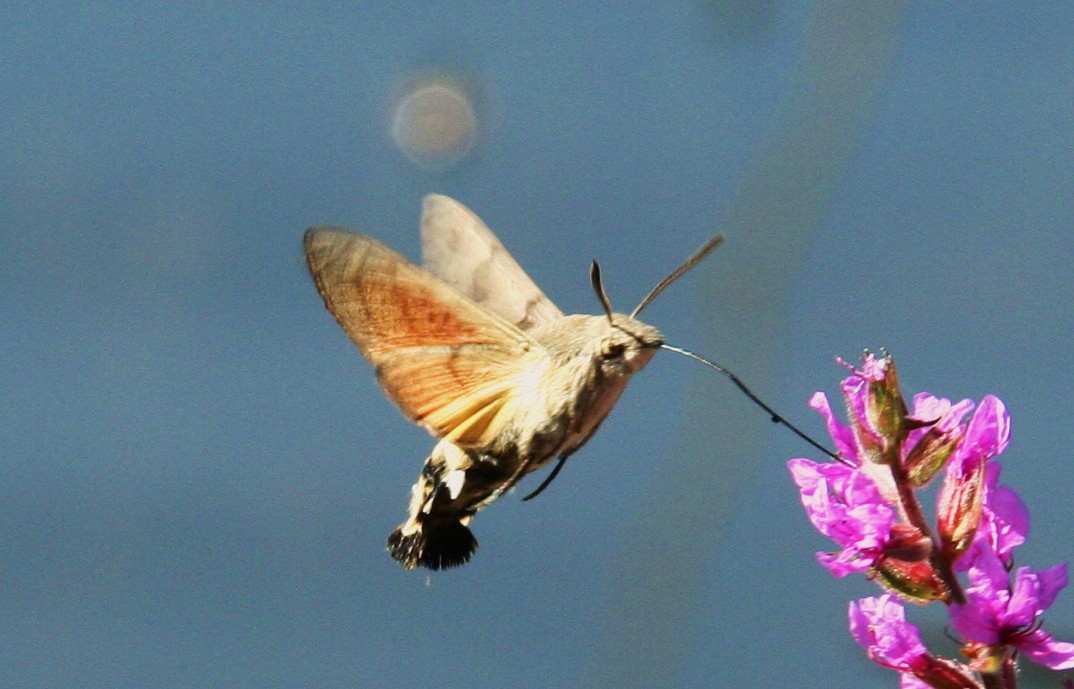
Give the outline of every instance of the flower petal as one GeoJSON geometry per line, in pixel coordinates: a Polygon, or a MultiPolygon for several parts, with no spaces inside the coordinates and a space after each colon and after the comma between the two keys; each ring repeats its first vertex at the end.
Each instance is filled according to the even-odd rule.
{"type": "Polygon", "coordinates": [[[809,402],[809,406],[820,413],[825,419],[829,435],[835,444],[837,453],[844,458],[853,462],[859,462],[857,450],[852,429],[835,417],[826,395],[822,392],[816,392],[809,402]]]}
{"type": "Polygon", "coordinates": [[[1006,612],[1003,618],[1004,627],[1013,628],[1029,628],[1051,606],[1058,594],[1067,584],[1066,563],[1062,563],[1043,570],[1035,571],[1028,567],[1021,567],[1017,570],[1006,612]]]}
{"type": "Polygon", "coordinates": [[[980,529],[989,540],[992,547],[1005,563],[1011,563],[1013,549],[1023,544],[1028,534],[1030,523],[1030,517],[1027,507],[1014,490],[1004,485],[997,485],[1002,468],[998,461],[990,461],[986,467],[985,494],[982,519],[980,529]]]}
{"type": "Polygon", "coordinates": [[[1019,650],[1036,663],[1054,670],[1065,670],[1074,669],[1074,643],[1057,641],[1048,633],[1039,628],[1022,637],[1022,641],[1018,645],[1019,650]]]}
{"type": "Polygon", "coordinates": [[[975,413],[971,418],[964,438],[956,451],[960,455],[970,455],[986,460],[1003,452],[1009,443],[1010,429],[1010,418],[1002,401],[991,394],[982,399],[975,413]]]}
{"type": "Polygon", "coordinates": [[[848,615],[851,634],[875,662],[890,668],[905,670],[920,664],[919,660],[928,653],[915,626],[905,621],[905,611],[901,602],[891,592],[881,596],[864,598],[849,604],[848,615]]]}
{"type": "Polygon", "coordinates": [[[788,461],[788,468],[799,489],[801,500],[810,521],[819,532],[833,540],[843,551],[836,553],[817,553],[818,562],[838,578],[852,573],[868,571],[877,561],[890,537],[891,529],[895,521],[895,511],[884,500],[874,483],[861,469],[854,469],[838,463],[817,463],[802,457],[788,461]]]}
{"type": "Polygon", "coordinates": [[[1043,614],[1054,602],[1059,592],[1067,586],[1068,581],[1066,563],[1060,563],[1036,573],[1039,583],[1037,615],[1043,614]]]}
{"type": "Polygon", "coordinates": [[[949,607],[950,620],[955,630],[965,639],[991,645],[996,643],[1000,640],[1000,636],[993,612],[989,607],[981,605],[981,601],[971,601],[964,604],[954,604],[949,607]]]}

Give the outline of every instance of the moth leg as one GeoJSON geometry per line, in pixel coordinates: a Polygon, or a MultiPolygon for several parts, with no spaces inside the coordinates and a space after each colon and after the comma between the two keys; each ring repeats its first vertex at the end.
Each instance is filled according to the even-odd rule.
{"type": "Polygon", "coordinates": [[[528,501],[540,495],[551,483],[555,479],[567,460],[568,455],[561,455],[556,465],[537,488],[522,499],[524,501],[528,501]]]}
{"type": "MultiPolygon", "coordinates": [[[[534,462],[529,459],[518,462],[517,467],[506,480],[499,484],[479,505],[479,509],[485,507],[498,499],[505,493],[514,487],[528,470],[534,462]]],[[[525,497],[524,500],[528,500],[533,495],[525,497]]]]}

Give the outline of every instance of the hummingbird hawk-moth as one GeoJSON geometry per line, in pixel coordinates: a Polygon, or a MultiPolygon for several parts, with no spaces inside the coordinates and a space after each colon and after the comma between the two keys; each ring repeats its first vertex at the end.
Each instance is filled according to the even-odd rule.
{"type": "Polygon", "coordinates": [[[423,264],[421,268],[369,236],[336,228],[315,225],[304,234],[307,264],[327,308],[373,366],[383,391],[407,417],[438,438],[413,487],[408,517],[388,538],[389,554],[409,570],[419,565],[435,570],[465,564],[478,546],[469,525],[476,512],[495,501],[526,475],[556,459],[560,462],[534,495],[550,481],[566,459],[591,437],[619,398],[631,376],[641,370],[664,343],[661,333],[635,316],[667,286],[715,248],[723,237],[715,237],[650,292],[630,315],[612,312],[594,262],[591,277],[605,312],[599,315],[564,315],[533,282],[484,223],[461,203],[440,194],[424,198],[421,226],[423,264]]]}

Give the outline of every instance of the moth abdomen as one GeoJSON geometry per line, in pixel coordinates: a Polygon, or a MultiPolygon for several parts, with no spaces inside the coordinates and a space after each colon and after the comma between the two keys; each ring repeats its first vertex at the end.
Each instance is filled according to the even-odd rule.
{"type": "Polygon", "coordinates": [[[458,566],[466,563],[477,549],[478,543],[470,529],[458,518],[446,518],[442,519],[426,517],[415,530],[408,534],[404,534],[401,527],[392,531],[387,542],[387,548],[391,556],[407,569],[413,569],[419,565],[432,570],[438,570],[458,566]]]}

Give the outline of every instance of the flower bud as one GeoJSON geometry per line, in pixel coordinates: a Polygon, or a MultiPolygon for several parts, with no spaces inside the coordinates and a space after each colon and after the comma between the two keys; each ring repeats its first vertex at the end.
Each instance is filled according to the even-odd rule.
{"type": "Polygon", "coordinates": [[[900,560],[915,562],[929,559],[932,549],[932,540],[920,530],[912,525],[901,523],[892,524],[887,543],[884,548],[884,556],[900,560]]]}
{"type": "Polygon", "coordinates": [[[927,661],[922,668],[915,668],[913,674],[926,685],[935,689],[980,689],[980,684],[974,680],[962,665],[936,657],[928,656],[927,661]]]}
{"type": "Polygon", "coordinates": [[[897,373],[893,360],[888,354],[880,359],[866,351],[861,371],[855,369],[853,375],[843,381],[843,389],[854,434],[862,454],[868,461],[890,464],[898,460],[897,452],[905,432],[904,421],[907,414],[907,408],[899,390],[897,373]]]}
{"type": "Polygon", "coordinates": [[[878,361],[878,369],[883,372],[883,377],[869,385],[869,394],[867,412],[869,422],[879,435],[891,441],[900,440],[903,432],[903,423],[907,413],[907,408],[899,389],[897,371],[892,358],[889,355],[878,361]]]}
{"type": "Polygon", "coordinates": [[[877,581],[889,590],[917,603],[925,603],[946,599],[948,592],[929,560],[902,560],[894,557],[886,556],[881,558],[872,571],[877,581]]]}
{"type": "Polygon", "coordinates": [[[915,487],[925,486],[946,463],[962,438],[962,434],[948,434],[938,430],[934,427],[928,430],[910,450],[905,460],[905,464],[909,478],[915,487]]]}
{"type": "Polygon", "coordinates": [[[904,420],[907,432],[903,453],[903,464],[907,474],[914,487],[921,487],[927,484],[946,463],[965,436],[966,428],[961,419],[974,407],[972,400],[965,399],[955,404],[946,399],[924,393],[915,395],[913,412],[904,420]]]}
{"type": "Polygon", "coordinates": [[[980,523],[985,489],[985,462],[974,458],[950,465],[939,496],[937,510],[938,528],[942,551],[952,563],[969,548],[980,523]]]}

